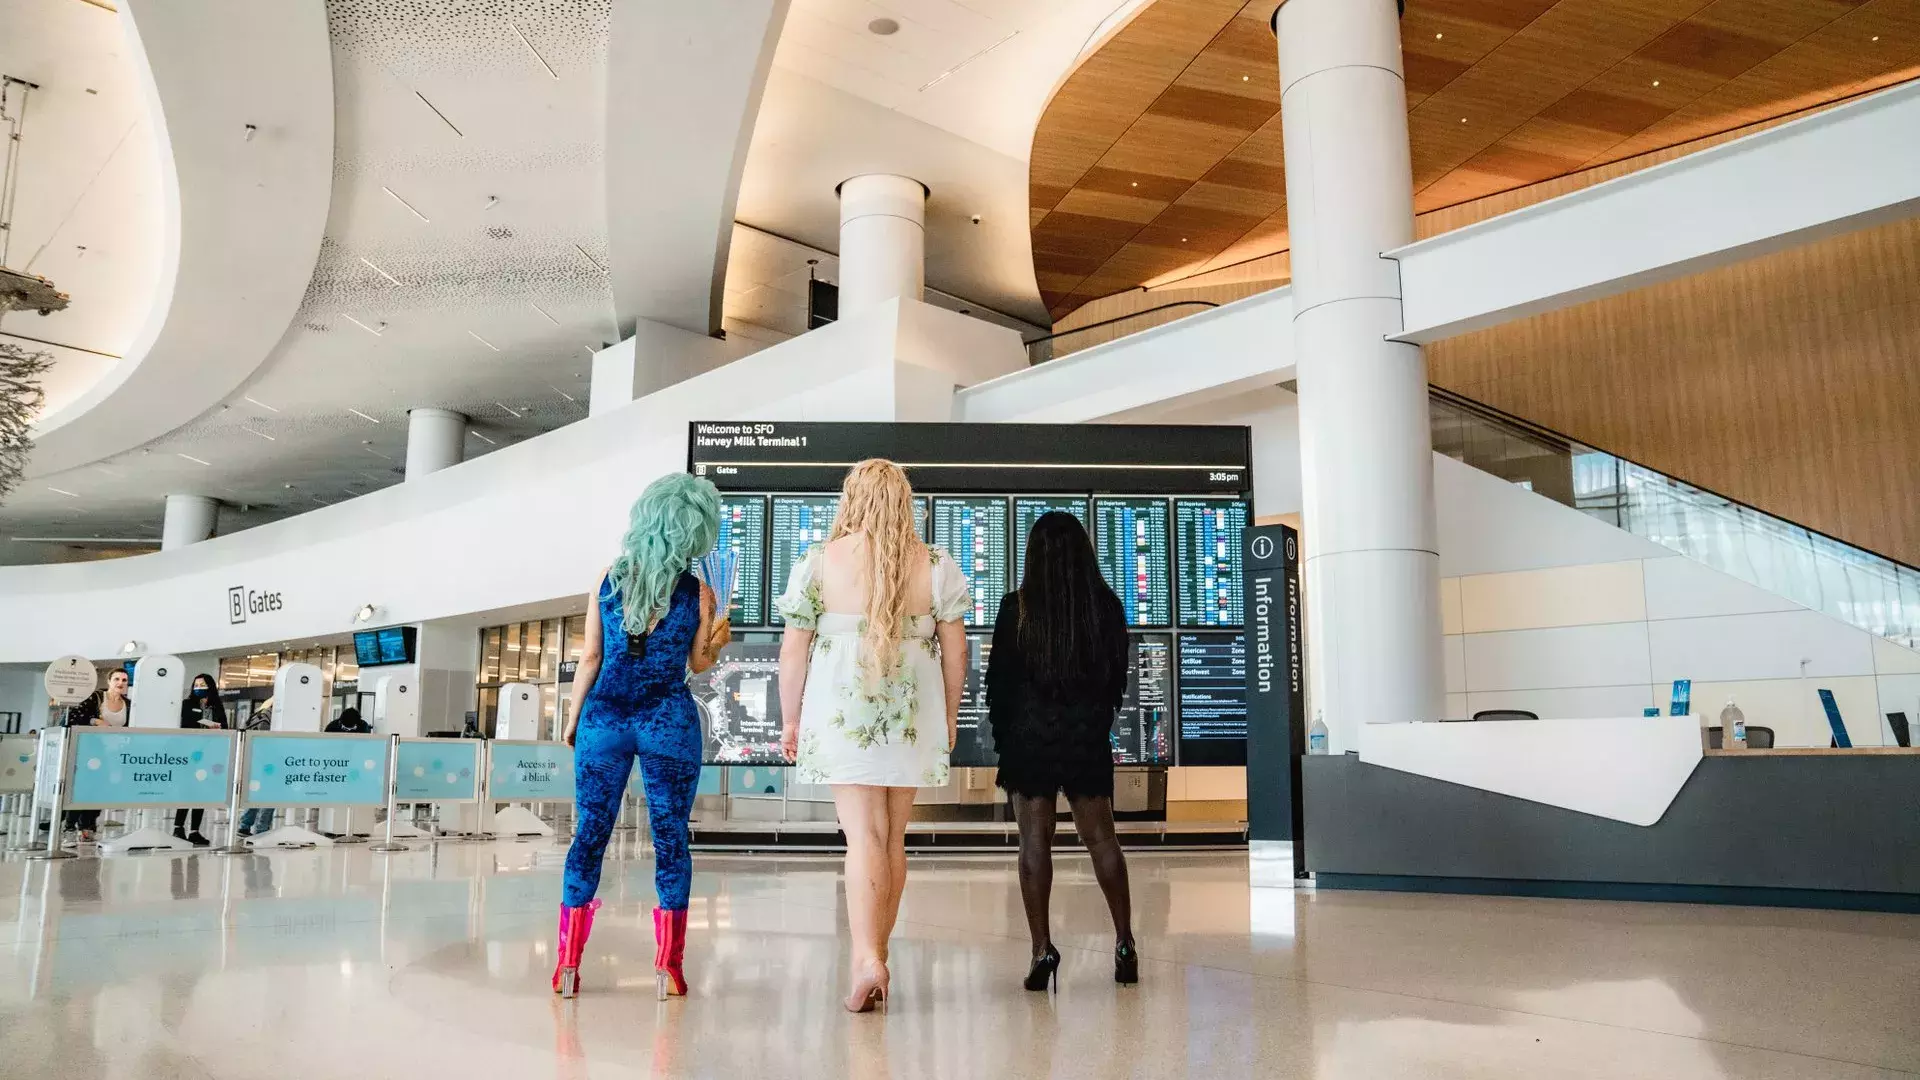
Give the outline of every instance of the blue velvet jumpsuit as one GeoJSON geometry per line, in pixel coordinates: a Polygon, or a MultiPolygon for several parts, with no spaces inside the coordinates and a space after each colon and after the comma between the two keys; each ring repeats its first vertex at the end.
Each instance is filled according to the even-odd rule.
{"type": "Polygon", "coordinates": [[[634,758],[639,760],[655,850],[657,906],[670,911],[687,909],[690,883],[689,822],[701,766],[703,741],[696,705],[686,684],[688,656],[699,626],[700,586],[694,575],[682,574],[673,591],[668,611],[642,643],[630,644],[625,630],[621,597],[604,579],[598,595],[603,643],[602,666],[580,709],[575,745],[577,827],[566,861],[562,903],[574,908],[591,902],[598,888],[605,849],[617,818],[634,758]]]}

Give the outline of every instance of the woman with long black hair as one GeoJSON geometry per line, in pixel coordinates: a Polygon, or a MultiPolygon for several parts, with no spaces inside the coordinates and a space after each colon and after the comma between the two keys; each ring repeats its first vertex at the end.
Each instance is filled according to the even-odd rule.
{"type": "Polygon", "coordinates": [[[1066,794],[1078,834],[1092,858],[1096,878],[1108,904],[1116,932],[1115,981],[1126,985],[1138,981],[1138,961],[1131,930],[1130,897],[1125,861],[1115,835],[1112,810],[1113,766],[1110,730],[1126,686],[1130,647],[1122,604],[1101,575],[1090,539],[1078,518],[1058,510],[1041,516],[1030,532],[1021,587],[1002,601],[995,624],[986,679],[990,723],[999,755],[998,785],[1006,791],[1020,831],[1019,877],[1034,953],[1025,988],[1037,991],[1056,985],[1061,956],[1051,943],[1048,916],[1057,795],[1066,794]]]}
{"type": "MultiPolygon", "coordinates": [[[[211,674],[202,673],[195,676],[188,697],[182,700],[180,727],[191,730],[221,730],[227,727],[226,711],[220,699],[217,683],[211,674]]],[[[210,843],[201,831],[205,813],[204,809],[187,810],[183,808],[175,811],[173,835],[197,847],[207,847],[210,843]]]]}

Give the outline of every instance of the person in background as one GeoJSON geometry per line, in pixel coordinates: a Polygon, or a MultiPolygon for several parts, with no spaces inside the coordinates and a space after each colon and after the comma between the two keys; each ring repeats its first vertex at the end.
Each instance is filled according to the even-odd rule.
{"type": "Polygon", "coordinates": [[[1024,986],[1033,992],[1056,986],[1061,956],[1050,940],[1049,909],[1057,796],[1063,792],[1108,904],[1116,933],[1115,982],[1137,983],[1138,961],[1130,925],[1130,894],[1125,862],[1115,834],[1112,809],[1113,769],[1110,730],[1125,690],[1131,650],[1122,605],[1102,576],[1088,535],[1076,516],[1058,511],[1042,515],[1031,529],[1021,587],[1002,601],[994,627],[986,683],[990,724],[1000,759],[996,784],[1005,790],[1019,826],[1018,874],[1032,943],[1032,964],[1024,986]]]}
{"type": "Polygon", "coordinates": [[[655,852],[656,989],[659,999],[688,993],[683,969],[691,872],[689,825],[703,754],[703,733],[686,676],[710,669],[730,639],[730,624],[713,591],[690,571],[694,561],[714,549],[719,529],[720,497],[709,481],[678,472],[653,481],[633,505],[620,553],[595,586],[595,602],[588,606],[584,650],[573,684],[574,708],[562,739],[576,747],[577,828],[566,859],[553,989],[564,997],[578,995],[580,959],[591,930],[605,850],[620,809],[634,760],[639,759],[655,852]]]}
{"type": "Polygon", "coordinates": [[[867,1012],[884,1003],[890,990],[889,942],[902,902],[907,866],[905,835],[918,788],[947,784],[968,655],[962,619],[974,606],[972,587],[952,557],[922,541],[913,521],[911,486],[904,471],[893,462],[871,458],[853,465],[844,481],[837,514],[827,543],[812,545],[795,568],[777,606],[785,622],[779,664],[783,754],[797,765],[797,782],[830,784],[847,847],[845,874],[852,986],[844,1005],[851,1012],[867,1012]]]}
{"type": "MultiPolygon", "coordinates": [[[[224,730],[227,725],[226,715],[213,675],[203,673],[195,676],[188,696],[182,700],[180,727],[191,730],[224,730]]],[[[210,843],[201,832],[206,810],[181,808],[175,811],[173,835],[197,847],[207,847],[210,843]]]]}
{"type": "MultiPolygon", "coordinates": [[[[111,727],[127,727],[130,719],[129,675],[122,669],[116,669],[109,676],[106,686],[69,710],[66,723],[68,727],[98,726],[111,727]]],[[[65,826],[77,829],[83,842],[92,842],[100,814],[97,810],[69,811],[65,817],[65,826]]]]}
{"type": "MultiPolygon", "coordinates": [[[[268,807],[254,807],[243,812],[235,835],[242,838],[260,834],[271,830],[275,816],[275,809],[268,807]]],[[[272,698],[253,710],[243,726],[245,731],[263,731],[271,729],[272,698]]]]}
{"type": "Polygon", "coordinates": [[[343,733],[364,734],[371,733],[373,729],[370,724],[363,720],[358,709],[353,707],[345,707],[339,716],[330,722],[325,728],[326,733],[343,733]]]}

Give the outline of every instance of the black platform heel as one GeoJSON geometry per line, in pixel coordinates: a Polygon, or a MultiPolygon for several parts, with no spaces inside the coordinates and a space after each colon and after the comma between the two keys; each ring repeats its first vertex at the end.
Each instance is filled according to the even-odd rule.
{"type": "Polygon", "coordinates": [[[1038,992],[1048,990],[1050,986],[1057,991],[1057,975],[1062,956],[1053,945],[1049,944],[1044,953],[1034,958],[1030,970],[1025,979],[1024,985],[1026,990],[1038,992]]]}
{"type": "Polygon", "coordinates": [[[1132,942],[1125,942],[1116,946],[1114,957],[1115,963],[1114,979],[1117,984],[1128,985],[1137,984],[1139,980],[1138,971],[1138,955],[1132,942]]]}

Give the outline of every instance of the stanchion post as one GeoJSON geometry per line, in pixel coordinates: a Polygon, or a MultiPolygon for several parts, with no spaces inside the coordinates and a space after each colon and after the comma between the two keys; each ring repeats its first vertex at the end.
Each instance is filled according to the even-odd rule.
{"type": "Polygon", "coordinates": [[[369,851],[391,852],[408,850],[408,846],[394,842],[394,824],[397,811],[397,767],[399,735],[390,735],[386,798],[386,831],[385,840],[381,843],[370,845],[369,851]]]}
{"type": "Polygon", "coordinates": [[[229,817],[228,841],[226,845],[211,849],[211,854],[241,854],[251,850],[240,840],[239,831],[242,814],[241,803],[247,774],[250,770],[250,757],[251,737],[244,731],[236,731],[234,738],[234,746],[230,767],[231,779],[228,809],[229,817]]]}
{"type": "MultiPolygon", "coordinates": [[[[46,850],[26,855],[30,860],[54,860],[77,858],[76,853],[64,851],[61,845],[65,800],[66,777],[71,760],[72,746],[74,741],[70,730],[62,729],[63,733],[59,741],[61,745],[59,766],[53,775],[53,790],[50,802],[50,818],[46,850]]],[[[36,756],[36,773],[46,750],[47,738],[43,732],[40,754],[36,756]]]]}

